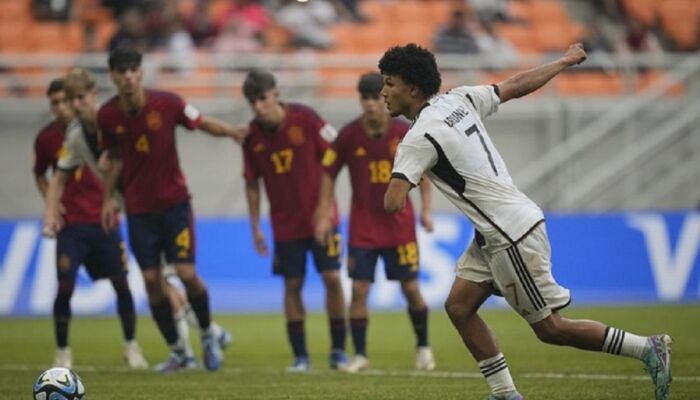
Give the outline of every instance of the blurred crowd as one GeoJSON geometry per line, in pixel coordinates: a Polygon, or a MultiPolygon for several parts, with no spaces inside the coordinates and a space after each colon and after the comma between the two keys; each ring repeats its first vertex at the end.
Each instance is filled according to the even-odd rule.
{"type": "MultiPolygon", "coordinates": [[[[313,49],[332,49],[336,44],[330,30],[333,25],[340,23],[360,24],[371,23],[371,18],[360,11],[360,2],[387,2],[387,0],[96,0],[111,11],[118,24],[117,30],[109,42],[109,50],[126,41],[145,51],[165,50],[179,56],[198,49],[208,49],[216,52],[241,53],[264,50],[313,49]]],[[[685,16],[697,26],[695,37],[686,46],[680,46],[666,35],[658,16],[648,20],[640,19],[632,8],[638,7],[634,0],[591,0],[585,3],[591,15],[575,15],[585,32],[579,39],[584,42],[589,53],[601,55],[620,53],[662,53],[666,51],[697,51],[700,46],[700,14],[685,16]]],[[[432,47],[437,52],[462,54],[485,53],[506,59],[517,57],[517,47],[500,34],[496,27],[511,24],[527,25],[531,22],[511,14],[511,2],[534,3],[538,0],[420,0],[449,2],[453,6],[448,21],[434,32],[432,47]]],[[[34,0],[37,13],[48,12],[50,0],[34,0]]],[[[64,0],[62,4],[68,8],[73,0],[64,0]]],[[[62,18],[69,18],[66,12],[56,14],[62,18]]]]}

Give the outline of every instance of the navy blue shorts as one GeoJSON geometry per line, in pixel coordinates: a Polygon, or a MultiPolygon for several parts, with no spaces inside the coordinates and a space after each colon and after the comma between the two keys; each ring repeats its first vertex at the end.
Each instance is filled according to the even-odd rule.
{"type": "Polygon", "coordinates": [[[286,241],[275,241],[273,268],[273,274],[291,278],[304,277],[306,272],[306,261],[307,251],[311,251],[316,269],[320,273],[327,270],[340,270],[341,235],[336,230],[326,246],[322,246],[317,243],[313,237],[299,239],[286,241]]]}
{"type": "Polygon", "coordinates": [[[374,282],[376,264],[379,257],[381,256],[384,262],[386,276],[388,280],[394,280],[403,281],[414,279],[418,276],[419,264],[419,259],[418,248],[415,242],[410,242],[396,247],[376,249],[366,249],[349,246],[348,267],[348,272],[350,277],[354,280],[358,280],[374,282]]]}
{"type": "Polygon", "coordinates": [[[118,227],[108,233],[104,232],[100,224],[68,224],[57,234],[56,256],[57,276],[59,280],[66,280],[75,279],[79,266],[84,265],[91,279],[95,280],[103,278],[110,278],[124,276],[128,272],[126,247],[118,227]]]}
{"type": "Polygon", "coordinates": [[[142,270],[161,267],[163,254],[167,263],[177,264],[186,263],[195,263],[195,241],[193,217],[190,202],[186,201],[162,212],[141,214],[131,214],[127,215],[130,246],[142,270]]]}

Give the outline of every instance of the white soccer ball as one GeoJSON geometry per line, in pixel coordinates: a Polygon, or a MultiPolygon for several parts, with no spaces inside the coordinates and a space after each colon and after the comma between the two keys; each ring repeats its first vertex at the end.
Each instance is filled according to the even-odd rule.
{"type": "Polygon", "coordinates": [[[81,400],[85,398],[85,388],[79,376],[72,370],[65,368],[51,368],[41,373],[34,384],[33,389],[33,400],[81,400]]]}

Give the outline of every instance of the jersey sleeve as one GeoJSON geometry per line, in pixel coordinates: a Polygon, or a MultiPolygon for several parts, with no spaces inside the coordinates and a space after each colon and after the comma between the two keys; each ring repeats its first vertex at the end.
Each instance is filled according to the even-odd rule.
{"type": "Polygon", "coordinates": [[[338,137],[325,151],[322,158],[322,164],[324,171],[334,178],[335,178],[345,163],[345,158],[343,149],[346,149],[344,137],[341,130],[341,133],[338,137]]]}
{"type": "Polygon", "coordinates": [[[79,141],[83,134],[81,125],[75,121],[73,121],[66,130],[65,138],[59,156],[57,163],[57,168],[64,170],[72,170],[82,165],[83,161],[80,156],[80,152],[78,148],[79,144],[79,141]]]}
{"type": "Polygon", "coordinates": [[[306,119],[310,128],[314,142],[316,145],[316,154],[318,159],[321,160],[326,155],[326,150],[330,148],[330,144],[336,140],[338,133],[336,129],[322,118],[314,111],[309,108],[305,108],[306,119]]]}
{"type": "Polygon", "coordinates": [[[479,86],[463,86],[452,89],[447,93],[459,96],[462,100],[466,104],[474,107],[482,119],[487,117],[497,111],[500,104],[500,99],[497,94],[495,86],[491,85],[483,85],[479,86]]]}
{"type": "Polygon", "coordinates": [[[41,139],[40,135],[35,141],[33,150],[34,154],[33,171],[35,175],[44,175],[49,168],[51,164],[51,160],[47,153],[46,147],[41,139]]]}
{"type": "Polygon", "coordinates": [[[179,114],[178,117],[178,123],[183,126],[190,130],[196,129],[202,121],[203,116],[199,110],[195,107],[184,100],[178,96],[175,96],[178,103],[179,114]]]}
{"type": "Polygon", "coordinates": [[[427,138],[422,135],[417,134],[418,131],[409,131],[399,145],[397,149],[392,172],[392,178],[403,179],[415,186],[419,184],[424,173],[435,165],[437,161],[437,153],[434,147],[427,138]]]}

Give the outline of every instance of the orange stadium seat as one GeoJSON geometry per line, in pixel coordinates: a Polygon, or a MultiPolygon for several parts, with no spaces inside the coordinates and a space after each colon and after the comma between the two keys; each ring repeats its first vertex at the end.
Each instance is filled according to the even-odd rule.
{"type": "Polygon", "coordinates": [[[533,23],[552,22],[557,21],[565,23],[570,20],[562,2],[558,0],[537,0],[531,7],[531,15],[533,19],[533,23]]]}
{"type": "MultiPolygon", "coordinates": [[[[653,70],[638,74],[634,83],[634,89],[638,92],[642,92],[647,90],[665,76],[662,71],[657,71],[653,70]]],[[[685,90],[682,84],[676,84],[671,86],[668,90],[664,92],[664,95],[669,96],[681,96],[685,94],[685,90]]]]}
{"type": "Polygon", "coordinates": [[[622,0],[621,4],[623,9],[627,14],[643,23],[645,26],[651,26],[654,24],[656,16],[657,0],[622,0]]]}
{"type": "Polygon", "coordinates": [[[31,0],[0,0],[0,24],[3,24],[7,21],[16,21],[29,20],[32,18],[31,11],[31,0]]]}
{"type": "Polygon", "coordinates": [[[601,72],[586,72],[580,71],[575,73],[562,74],[554,80],[554,87],[559,94],[571,96],[617,96],[623,94],[624,88],[624,81],[622,76],[615,74],[608,74],[601,72]]]}
{"type": "Polygon", "coordinates": [[[677,46],[680,50],[694,50],[698,45],[697,41],[698,29],[698,19],[700,15],[700,1],[694,0],[664,0],[658,2],[658,10],[660,23],[665,33],[677,46]]]}
{"type": "Polygon", "coordinates": [[[21,20],[19,21],[4,21],[0,22],[0,51],[5,52],[23,52],[29,47],[26,33],[25,32],[29,30],[30,25],[21,20]]]}
{"type": "Polygon", "coordinates": [[[583,28],[579,25],[572,22],[568,23],[553,22],[551,23],[543,23],[535,24],[533,35],[537,49],[542,52],[559,51],[567,49],[570,44],[580,39],[583,35],[583,28]]]}
{"type": "Polygon", "coordinates": [[[495,27],[496,33],[513,44],[520,53],[536,53],[538,50],[534,35],[530,26],[498,23],[495,27]]]}

